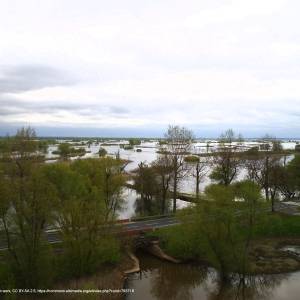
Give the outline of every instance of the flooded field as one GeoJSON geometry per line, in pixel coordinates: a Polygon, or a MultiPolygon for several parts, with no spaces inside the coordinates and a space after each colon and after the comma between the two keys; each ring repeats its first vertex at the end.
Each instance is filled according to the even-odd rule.
{"type": "MultiPolygon", "coordinates": [[[[121,159],[124,159],[130,161],[125,168],[125,172],[130,172],[137,168],[139,163],[144,162],[149,164],[155,160],[158,156],[159,145],[158,142],[142,142],[141,145],[136,146],[131,150],[122,149],[122,145],[129,143],[125,140],[123,141],[113,141],[102,144],[92,143],[89,147],[88,145],[76,146],[77,147],[84,147],[87,153],[81,158],[95,158],[99,157],[98,152],[101,146],[107,151],[107,155],[115,157],[118,153],[121,159]],[[135,151],[141,148],[141,152],[135,151]]],[[[137,200],[138,196],[135,191],[125,188],[124,189],[124,203],[118,213],[118,219],[126,219],[135,216],[138,208],[137,200]]],[[[213,151],[218,146],[218,142],[214,140],[208,140],[204,142],[197,142],[193,143],[191,150],[192,153],[204,153],[213,151]]],[[[188,174],[179,184],[179,191],[186,193],[195,193],[195,178],[188,174]]],[[[54,162],[60,157],[52,153],[52,152],[57,150],[58,145],[50,145],[46,157],[49,162],[54,162]]],[[[200,191],[203,191],[207,185],[213,183],[209,177],[211,170],[208,166],[205,176],[202,178],[200,186],[200,191]]],[[[282,145],[284,149],[294,149],[296,142],[283,142],[282,145]]],[[[237,180],[241,180],[245,178],[246,174],[246,170],[242,168],[239,172],[237,180]]],[[[243,144],[243,147],[249,147],[258,145],[257,142],[248,141],[243,144]]],[[[178,200],[178,208],[184,207],[190,205],[184,201],[178,200]]],[[[78,157],[73,157],[70,159],[78,159],[78,157]]],[[[288,157],[287,161],[292,158],[288,157]]]]}

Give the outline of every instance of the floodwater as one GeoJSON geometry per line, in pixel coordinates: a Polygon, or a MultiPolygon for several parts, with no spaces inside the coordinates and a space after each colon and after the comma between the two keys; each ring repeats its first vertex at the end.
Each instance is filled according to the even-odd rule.
{"type": "MultiPolygon", "coordinates": [[[[123,198],[125,199],[124,203],[122,207],[118,212],[118,219],[122,220],[123,219],[127,219],[131,218],[135,216],[139,216],[140,212],[139,207],[139,196],[136,192],[135,190],[127,188],[123,188],[123,198]]],[[[184,201],[177,199],[177,209],[181,209],[189,206],[194,204],[184,201]]],[[[167,204],[167,208],[170,213],[172,209],[172,202],[168,200],[167,204]]],[[[159,210],[156,214],[160,214],[159,210]]]]}
{"type": "MultiPolygon", "coordinates": [[[[98,158],[98,152],[100,147],[104,148],[110,156],[114,156],[118,153],[120,154],[120,158],[131,161],[125,168],[125,172],[129,172],[137,168],[139,163],[144,162],[149,164],[155,160],[158,155],[157,153],[159,146],[157,142],[142,142],[141,145],[137,146],[132,150],[126,150],[120,147],[119,144],[125,144],[128,142],[124,140],[125,141],[111,141],[111,146],[109,142],[102,145],[93,143],[89,147],[86,145],[75,147],[83,147],[88,152],[82,158],[98,158]],[[143,152],[137,152],[138,147],[143,152]]],[[[138,196],[135,191],[124,188],[123,197],[125,201],[122,208],[118,212],[118,219],[126,219],[137,215],[138,206],[137,200],[138,196]]],[[[192,152],[197,153],[210,152],[218,146],[217,141],[212,140],[208,141],[194,143],[192,147],[192,152]]],[[[195,193],[196,188],[195,178],[191,175],[187,175],[179,184],[179,191],[186,193],[195,193]]],[[[202,179],[200,185],[200,191],[204,191],[205,187],[212,183],[209,177],[211,170],[208,166],[205,176],[202,179]]],[[[51,153],[58,148],[57,145],[50,145],[46,157],[49,159],[48,162],[55,162],[59,156],[51,153]]],[[[296,142],[284,142],[282,144],[284,149],[294,149],[296,142]]],[[[236,180],[243,180],[246,176],[246,169],[241,169],[236,180]]],[[[189,204],[178,199],[178,208],[186,207],[189,204]]],[[[244,147],[257,145],[257,142],[245,142],[244,147]]],[[[79,157],[73,157],[70,159],[76,159],[79,157]]]]}
{"type": "Polygon", "coordinates": [[[294,254],[298,256],[300,256],[300,246],[296,245],[287,245],[283,247],[282,246],[281,250],[289,252],[294,254]]]}
{"type": "Polygon", "coordinates": [[[218,274],[214,269],[188,264],[175,264],[163,261],[149,255],[142,253],[138,253],[138,257],[141,265],[141,272],[130,275],[127,282],[127,288],[134,289],[134,293],[127,294],[126,300],[190,300],[194,299],[209,300],[271,300],[299,300],[300,290],[300,272],[282,274],[260,275],[246,277],[243,284],[238,275],[232,275],[231,281],[222,282],[218,274]]]}

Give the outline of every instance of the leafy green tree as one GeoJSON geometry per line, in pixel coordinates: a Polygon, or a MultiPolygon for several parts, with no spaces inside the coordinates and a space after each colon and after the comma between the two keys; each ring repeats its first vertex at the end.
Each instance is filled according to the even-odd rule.
{"type": "Polygon", "coordinates": [[[153,213],[153,207],[155,198],[158,192],[158,188],[156,180],[156,176],[154,168],[153,168],[145,163],[141,162],[138,166],[137,172],[134,177],[134,185],[136,190],[141,196],[140,203],[138,208],[142,215],[151,214],[153,213]]]}
{"type": "Polygon", "coordinates": [[[280,192],[284,197],[284,198],[288,200],[292,199],[296,196],[297,192],[297,176],[293,171],[290,166],[290,165],[286,166],[280,166],[280,168],[278,176],[279,176],[278,183],[279,183],[278,187],[280,191],[280,192]]]}
{"type": "Polygon", "coordinates": [[[169,197],[173,174],[172,161],[169,156],[165,154],[160,154],[158,158],[149,165],[143,162],[139,164],[138,168],[134,177],[134,184],[137,191],[141,196],[141,202],[139,208],[142,212],[142,214],[152,214],[160,212],[161,214],[165,214],[168,209],[167,201],[169,197]]]}
{"type": "Polygon", "coordinates": [[[250,241],[253,240],[255,226],[261,219],[261,215],[263,211],[261,207],[262,199],[259,186],[249,180],[243,182],[239,182],[229,186],[221,185],[211,185],[207,187],[203,196],[203,200],[195,208],[191,208],[187,214],[182,216],[183,222],[189,228],[194,228],[186,231],[186,234],[198,235],[201,245],[198,251],[199,258],[207,260],[220,270],[222,277],[227,277],[230,272],[237,272],[245,275],[249,270],[248,257],[250,241]]]}
{"type": "Polygon", "coordinates": [[[60,143],[58,147],[58,151],[60,156],[62,160],[67,160],[69,157],[72,151],[72,148],[70,144],[68,143],[60,143]]]}
{"type": "Polygon", "coordinates": [[[244,180],[246,181],[241,181],[234,184],[233,188],[235,196],[235,200],[242,200],[239,203],[239,207],[235,210],[236,223],[241,233],[241,246],[240,251],[238,257],[239,271],[244,277],[248,271],[249,273],[248,259],[249,249],[251,241],[255,238],[255,227],[259,224],[261,224],[264,219],[264,215],[263,198],[261,194],[261,190],[259,185],[249,180],[244,180]]]}
{"type": "Polygon", "coordinates": [[[100,201],[104,201],[105,213],[105,221],[113,220],[116,216],[117,210],[121,208],[124,202],[123,197],[123,187],[125,183],[125,178],[122,172],[123,162],[120,160],[109,157],[105,157],[97,160],[92,159],[78,160],[74,162],[71,166],[72,169],[76,171],[83,176],[88,177],[94,189],[96,189],[99,196],[100,201]]]}
{"type": "Polygon", "coordinates": [[[232,189],[228,187],[220,185],[212,185],[207,187],[205,192],[208,202],[205,202],[197,207],[196,215],[194,220],[195,224],[195,230],[204,238],[203,246],[203,250],[208,257],[208,260],[219,269],[224,277],[227,276],[232,267],[232,262],[237,260],[237,241],[236,237],[237,235],[235,223],[234,212],[232,205],[234,197],[232,189]]]}
{"type": "Polygon", "coordinates": [[[88,176],[84,174],[83,169],[91,166],[85,165],[53,164],[45,167],[45,171],[50,182],[56,187],[58,199],[56,205],[56,222],[59,227],[63,244],[63,255],[61,265],[66,275],[70,275],[78,277],[96,270],[100,267],[103,262],[108,261],[112,262],[117,260],[119,256],[118,244],[112,236],[107,225],[106,210],[102,192],[88,176]]]}
{"type": "Polygon", "coordinates": [[[6,146],[2,148],[1,179],[1,220],[3,225],[9,256],[8,260],[16,282],[19,287],[30,288],[42,286],[48,281],[49,267],[51,257],[48,252],[47,245],[44,232],[47,224],[51,223],[51,211],[52,201],[55,197],[55,191],[53,186],[48,183],[46,179],[40,171],[40,164],[42,158],[39,152],[40,148],[34,130],[31,127],[19,129],[15,137],[7,138],[5,142],[6,146]]]}
{"type": "Polygon", "coordinates": [[[287,169],[290,175],[293,179],[298,191],[300,190],[300,155],[295,155],[294,159],[287,165],[287,169]]]}

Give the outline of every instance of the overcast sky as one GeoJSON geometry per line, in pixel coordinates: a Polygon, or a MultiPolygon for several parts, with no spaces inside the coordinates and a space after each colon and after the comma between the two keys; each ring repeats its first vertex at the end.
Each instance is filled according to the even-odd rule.
{"type": "Polygon", "coordinates": [[[232,128],[248,137],[261,136],[268,132],[279,137],[300,137],[300,0],[184,0],[121,0],[117,1],[85,0],[0,0],[0,134],[11,132],[23,125],[32,125],[41,135],[154,136],[162,135],[168,124],[184,125],[194,130],[197,136],[217,136],[227,128],[232,128]]]}

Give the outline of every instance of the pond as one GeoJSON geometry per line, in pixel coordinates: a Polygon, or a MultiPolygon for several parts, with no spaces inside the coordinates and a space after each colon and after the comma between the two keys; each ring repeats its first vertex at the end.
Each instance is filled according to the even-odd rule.
{"type": "Polygon", "coordinates": [[[222,282],[218,274],[214,269],[190,264],[175,264],[163,261],[142,252],[136,254],[140,260],[141,268],[141,272],[130,275],[127,281],[127,288],[134,289],[134,293],[128,294],[125,300],[136,300],[140,299],[147,300],[186,300],[198,299],[205,300],[223,299],[230,300],[238,299],[245,300],[288,300],[298,300],[300,293],[300,272],[282,274],[260,275],[246,277],[243,285],[238,275],[232,275],[231,281],[222,282]]]}

